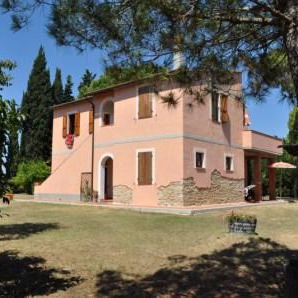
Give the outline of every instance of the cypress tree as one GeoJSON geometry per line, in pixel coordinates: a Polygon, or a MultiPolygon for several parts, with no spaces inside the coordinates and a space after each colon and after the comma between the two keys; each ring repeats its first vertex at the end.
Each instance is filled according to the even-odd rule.
{"type": "Polygon", "coordinates": [[[95,79],[96,75],[97,74],[94,74],[87,69],[86,69],[84,74],[83,75],[81,79],[81,81],[78,87],[79,95],[79,97],[82,97],[84,94],[84,90],[85,90],[90,86],[91,82],[95,79]]]}
{"type": "Polygon", "coordinates": [[[72,88],[73,87],[72,78],[69,74],[66,79],[65,90],[64,88],[63,102],[67,102],[75,100],[74,99],[72,88]]]}
{"type": "Polygon", "coordinates": [[[54,105],[58,104],[62,102],[63,102],[63,88],[61,75],[61,71],[58,67],[56,70],[55,77],[52,87],[52,97],[54,105]]]}
{"type": "Polygon", "coordinates": [[[36,159],[41,159],[47,161],[50,159],[51,154],[52,132],[52,112],[51,108],[54,103],[53,101],[49,70],[46,68],[47,64],[44,50],[42,45],[34,62],[32,70],[28,81],[27,90],[23,98],[22,107],[22,111],[26,116],[26,122],[22,132],[22,137],[21,148],[22,156],[25,160],[36,159]]]}
{"type": "Polygon", "coordinates": [[[8,180],[16,175],[17,170],[17,166],[19,158],[19,143],[18,139],[19,135],[19,131],[21,126],[22,118],[20,114],[20,108],[16,104],[14,100],[10,100],[12,101],[7,102],[7,125],[8,129],[7,134],[7,138],[8,142],[7,147],[6,166],[5,164],[6,172],[7,181],[8,180]]]}

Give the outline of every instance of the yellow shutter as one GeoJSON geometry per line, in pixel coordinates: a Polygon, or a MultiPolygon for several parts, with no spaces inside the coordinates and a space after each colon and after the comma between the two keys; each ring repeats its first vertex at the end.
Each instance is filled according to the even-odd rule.
{"type": "Polygon", "coordinates": [[[92,134],[94,131],[94,118],[93,111],[89,111],[89,134],[92,134]]]}
{"type": "Polygon", "coordinates": [[[138,114],[139,119],[149,118],[152,117],[152,93],[151,89],[153,89],[149,86],[145,86],[147,87],[143,87],[139,88],[139,116],[138,114]]]}
{"type": "Polygon", "coordinates": [[[76,113],[75,114],[75,136],[79,136],[80,134],[80,113],[78,112],[76,113]]]}
{"type": "Polygon", "coordinates": [[[224,124],[225,123],[229,121],[228,108],[228,96],[222,94],[221,97],[221,120],[224,124]]]}
{"type": "Polygon", "coordinates": [[[67,132],[67,117],[65,114],[63,117],[63,127],[62,132],[63,138],[66,138],[67,132]]]}
{"type": "Polygon", "coordinates": [[[141,185],[151,185],[152,183],[152,152],[141,152],[139,153],[138,154],[138,184],[141,185]]]}

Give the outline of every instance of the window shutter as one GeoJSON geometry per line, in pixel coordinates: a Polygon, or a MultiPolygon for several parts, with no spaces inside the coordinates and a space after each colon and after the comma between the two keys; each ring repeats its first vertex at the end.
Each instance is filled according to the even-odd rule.
{"type": "Polygon", "coordinates": [[[94,118],[93,111],[89,111],[89,134],[92,134],[94,131],[94,118]]]}
{"type": "Polygon", "coordinates": [[[139,119],[149,118],[152,117],[152,94],[150,85],[145,87],[143,87],[139,88],[139,116],[138,114],[139,119]]]}
{"type": "Polygon", "coordinates": [[[212,120],[214,121],[218,121],[218,100],[219,94],[216,92],[212,92],[212,120]]]}
{"type": "Polygon", "coordinates": [[[152,152],[141,152],[139,153],[138,154],[138,184],[141,185],[151,185],[152,183],[152,152]]]}
{"type": "Polygon", "coordinates": [[[228,96],[224,95],[221,95],[221,121],[224,123],[228,122],[229,118],[228,111],[228,96]]]}
{"type": "Polygon", "coordinates": [[[79,136],[80,134],[80,113],[76,112],[78,113],[75,113],[75,136],[79,136]]]}
{"type": "Polygon", "coordinates": [[[63,117],[63,127],[62,132],[63,138],[66,138],[67,134],[67,117],[65,114],[63,117]]]}

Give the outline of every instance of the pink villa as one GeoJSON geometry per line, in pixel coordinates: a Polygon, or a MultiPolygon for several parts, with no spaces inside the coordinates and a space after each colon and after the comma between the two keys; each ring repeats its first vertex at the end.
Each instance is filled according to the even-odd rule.
{"type": "MultiPolygon", "coordinates": [[[[222,86],[221,90],[206,95],[203,104],[194,103],[193,96],[184,92],[184,88],[171,80],[154,82],[154,87],[146,80],[132,81],[90,93],[83,99],[59,105],[54,107],[52,156],[52,174],[40,185],[35,185],[35,198],[39,200],[68,201],[83,201],[90,200],[115,204],[138,206],[159,206],[178,207],[244,201],[244,186],[250,182],[256,184],[255,198],[260,201],[262,194],[261,167],[261,159],[267,159],[269,164],[274,162],[282,151],[276,147],[282,143],[278,138],[248,129],[244,124],[244,104],[239,100],[242,91],[241,73],[235,73],[233,86],[222,86]],[[178,98],[175,106],[166,105],[160,98],[173,94],[178,98]],[[253,181],[248,181],[247,163],[252,160],[253,165],[253,181]]],[[[275,200],[275,169],[269,169],[269,188],[270,198],[275,200]]],[[[202,88],[203,84],[194,83],[193,88],[202,88]]]]}

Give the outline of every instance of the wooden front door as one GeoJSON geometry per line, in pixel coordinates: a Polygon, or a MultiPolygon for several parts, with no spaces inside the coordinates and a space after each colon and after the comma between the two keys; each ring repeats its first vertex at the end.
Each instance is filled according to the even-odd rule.
{"type": "Polygon", "coordinates": [[[113,160],[110,158],[109,157],[106,161],[104,169],[104,198],[109,200],[113,199],[113,160]]]}

